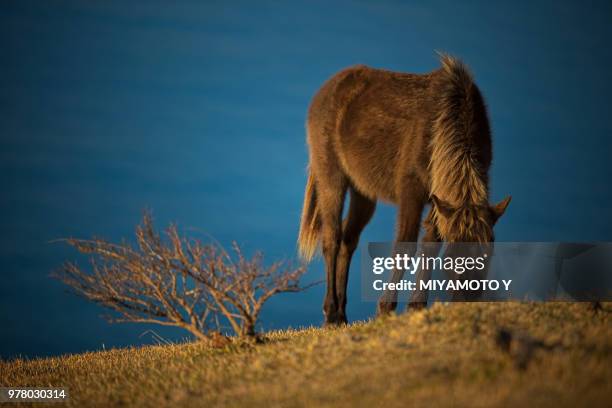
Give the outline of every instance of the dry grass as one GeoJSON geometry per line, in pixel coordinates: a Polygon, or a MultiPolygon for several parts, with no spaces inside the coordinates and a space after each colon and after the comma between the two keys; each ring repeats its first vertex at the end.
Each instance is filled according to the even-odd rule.
{"type": "Polygon", "coordinates": [[[4,386],[65,386],[70,389],[70,406],[378,406],[421,406],[430,408],[440,406],[608,406],[612,398],[612,328],[610,324],[610,304],[604,304],[603,310],[594,310],[587,304],[480,304],[437,305],[428,310],[337,329],[312,329],[269,332],[263,345],[235,341],[219,349],[202,343],[123,349],[27,361],[17,360],[0,363],[0,384],[4,386]],[[508,352],[500,347],[497,340],[502,326],[511,335],[508,352]],[[526,349],[533,354],[523,370],[518,365],[526,349]]]}

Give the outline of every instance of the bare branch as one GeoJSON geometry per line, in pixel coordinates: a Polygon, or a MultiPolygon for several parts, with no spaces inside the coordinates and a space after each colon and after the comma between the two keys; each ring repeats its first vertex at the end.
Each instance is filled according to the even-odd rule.
{"type": "Polygon", "coordinates": [[[225,320],[237,335],[254,335],[257,321],[264,303],[275,294],[302,291],[314,285],[300,286],[299,281],[306,271],[304,267],[294,267],[289,263],[277,262],[267,267],[263,267],[263,254],[257,253],[248,259],[236,243],[232,243],[232,253],[227,252],[216,240],[211,244],[204,244],[198,240],[181,237],[175,225],[169,225],[163,237],[155,231],[151,216],[145,212],[142,222],[136,229],[136,247],[124,242],[117,244],[96,238],[87,240],[73,238],[62,240],[82,253],[91,255],[90,270],[81,269],[75,263],[67,262],[54,276],[66,284],[76,293],[117,313],[111,320],[117,322],[153,323],[161,325],[179,327],[190,332],[198,339],[204,339],[225,320]]]}

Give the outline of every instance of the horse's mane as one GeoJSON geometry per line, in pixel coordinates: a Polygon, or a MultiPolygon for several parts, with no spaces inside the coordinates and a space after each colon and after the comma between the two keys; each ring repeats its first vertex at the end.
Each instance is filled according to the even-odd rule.
{"type": "Polygon", "coordinates": [[[438,115],[433,123],[431,143],[431,157],[429,165],[431,182],[430,191],[457,210],[453,216],[444,220],[434,211],[434,218],[444,236],[444,230],[452,230],[459,233],[464,232],[477,238],[488,236],[486,229],[490,229],[486,221],[474,208],[488,204],[488,176],[480,159],[478,141],[483,140],[474,133],[483,131],[482,126],[477,126],[482,120],[474,116],[486,112],[478,90],[467,67],[460,60],[441,54],[442,72],[438,115]],[[483,104],[482,108],[477,104],[483,104]]]}

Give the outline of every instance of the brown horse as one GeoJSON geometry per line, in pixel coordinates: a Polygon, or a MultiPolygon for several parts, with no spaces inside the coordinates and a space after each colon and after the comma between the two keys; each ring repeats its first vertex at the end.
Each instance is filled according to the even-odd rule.
{"type": "MultiPolygon", "coordinates": [[[[489,242],[493,240],[493,226],[509,204],[509,197],[493,207],[488,204],[488,172],[492,158],[490,127],[483,98],[466,66],[456,58],[441,55],[441,68],[423,75],[393,72],[361,66],[352,67],[339,72],[326,82],[313,98],[308,112],[307,131],[310,159],[299,237],[299,249],[302,257],[308,261],[313,257],[320,240],[327,273],[327,290],[323,308],[326,325],[347,322],[345,312],[347,279],[352,254],[357,246],[360,234],[373,215],[377,199],[397,204],[398,210],[395,242],[417,242],[424,206],[431,201],[432,207],[424,222],[423,242],[436,243],[429,250],[439,250],[440,242],[489,242]],[[346,220],[341,220],[347,189],[350,193],[350,206],[346,220]]],[[[391,312],[396,306],[396,292],[381,298],[378,308],[379,313],[391,312]]],[[[416,295],[410,303],[422,306],[423,298],[416,295]]]]}

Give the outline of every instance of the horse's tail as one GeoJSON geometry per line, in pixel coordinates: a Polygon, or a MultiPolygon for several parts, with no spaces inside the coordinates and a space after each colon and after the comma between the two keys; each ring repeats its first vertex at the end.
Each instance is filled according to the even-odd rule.
{"type": "Polygon", "coordinates": [[[440,54],[440,59],[442,66],[442,80],[439,92],[439,102],[438,115],[433,124],[431,144],[431,159],[430,164],[431,184],[430,188],[432,193],[455,203],[470,202],[478,202],[487,197],[487,190],[486,183],[475,160],[476,135],[489,132],[484,102],[468,68],[459,60],[448,55],[440,54]],[[451,188],[451,186],[462,186],[459,188],[451,188]]]}
{"type": "Polygon", "coordinates": [[[312,259],[317,249],[319,238],[319,233],[321,224],[319,214],[317,208],[317,198],[314,178],[310,169],[308,179],[306,186],[298,241],[298,247],[301,258],[307,262],[312,259]]]}

